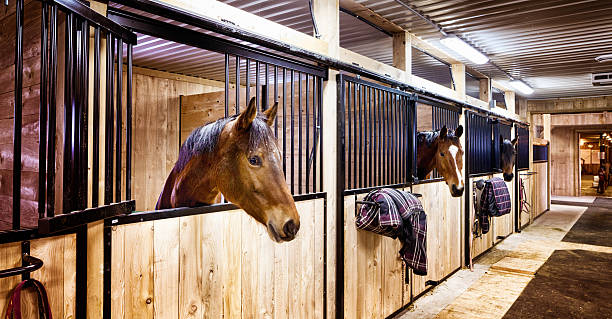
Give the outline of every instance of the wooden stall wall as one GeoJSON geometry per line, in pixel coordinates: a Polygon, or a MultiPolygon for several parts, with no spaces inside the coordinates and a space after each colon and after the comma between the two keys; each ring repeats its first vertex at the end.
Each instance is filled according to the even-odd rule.
{"type": "Polygon", "coordinates": [[[545,162],[541,163],[534,163],[533,168],[535,173],[533,186],[534,188],[534,198],[532,202],[533,210],[533,218],[537,217],[549,209],[548,203],[549,203],[548,176],[548,163],[545,162]]]}
{"type": "Polygon", "coordinates": [[[437,182],[417,185],[413,185],[413,192],[424,195],[420,199],[427,216],[427,244],[428,272],[427,276],[422,276],[412,275],[412,295],[416,297],[428,287],[424,284],[428,280],[432,280],[436,281],[441,280],[453,272],[461,267],[462,248],[464,223],[462,218],[463,204],[462,198],[456,198],[451,196],[449,189],[445,182],[437,182]]]}
{"type": "Polygon", "coordinates": [[[322,318],[324,293],[324,199],[296,202],[301,219],[301,228],[295,240],[277,245],[269,236],[265,228],[241,210],[214,213],[117,226],[112,228],[112,318],[290,318],[322,318]]]}
{"type": "MultiPolygon", "coordinates": [[[[67,235],[31,240],[30,254],[41,259],[44,263],[43,268],[31,273],[31,277],[40,281],[45,285],[54,318],[75,318],[76,282],[76,234],[67,235]]],[[[21,242],[16,242],[0,245],[0,269],[6,269],[21,266],[21,242]]],[[[6,312],[10,295],[13,289],[21,280],[20,275],[6,278],[0,279],[0,313],[3,317],[6,312]]],[[[24,311],[23,318],[38,318],[37,301],[34,294],[28,291],[22,304],[24,311]]]]}
{"type": "MultiPolygon", "coordinates": [[[[24,6],[23,66],[22,153],[21,227],[36,227],[38,219],[37,207],[38,189],[38,145],[40,74],[40,55],[41,37],[40,30],[41,6],[40,2],[27,0],[24,6]]],[[[0,5],[0,175],[0,231],[10,229],[12,225],[13,134],[15,75],[14,69],[16,29],[15,1],[10,1],[8,6],[0,5]]]]}
{"type": "MultiPolygon", "coordinates": [[[[506,182],[507,187],[510,194],[510,198],[512,206],[510,213],[506,215],[499,217],[492,218],[492,228],[495,243],[499,242],[504,238],[512,233],[514,229],[514,219],[516,207],[515,202],[514,184],[514,180],[510,182],[506,182]]],[[[500,174],[494,174],[494,177],[498,177],[503,179],[503,174],[499,173],[500,174]]]]}
{"type": "Polygon", "coordinates": [[[133,73],[133,145],[132,198],[136,200],[136,210],[153,210],[167,177],[178,158],[179,147],[180,111],[180,96],[219,91],[223,91],[224,83],[135,67],[133,73]]]}
{"type": "MultiPolygon", "coordinates": [[[[494,227],[495,220],[493,219],[490,224],[490,231],[477,238],[472,238],[471,254],[473,259],[475,258],[493,246],[495,238],[494,233],[495,225],[494,227]]],[[[469,191],[470,196],[472,196],[470,199],[470,215],[473,221],[475,215],[473,196],[473,190],[475,187],[475,182],[479,180],[487,180],[493,177],[493,175],[484,175],[486,176],[475,177],[469,178],[469,183],[466,187],[466,191],[470,190],[469,191]],[[467,186],[470,186],[469,190],[467,186]]]]}
{"type": "MultiPolygon", "coordinates": [[[[524,195],[523,193],[525,203],[526,203],[524,207],[521,211],[520,218],[520,228],[527,226],[533,219],[534,203],[534,197],[533,193],[534,189],[534,183],[535,175],[520,175],[526,173],[525,171],[523,172],[519,172],[520,177],[523,179],[524,195]]],[[[521,208],[519,202],[519,210],[521,208]]]]}
{"type": "Polygon", "coordinates": [[[404,284],[404,267],[399,255],[401,243],[397,240],[367,231],[357,229],[355,225],[355,214],[358,207],[355,201],[363,199],[366,194],[345,196],[344,201],[344,290],[344,318],[385,318],[411,301],[410,286],[404,284]]]}

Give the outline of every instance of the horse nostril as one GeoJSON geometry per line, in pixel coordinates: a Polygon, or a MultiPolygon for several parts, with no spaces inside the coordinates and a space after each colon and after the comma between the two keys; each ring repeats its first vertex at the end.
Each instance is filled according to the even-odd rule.
{"type": "Polygon", "coordinates": [[[452,185],[452,192],[454,196],[461,196],[463,194],[464,188],[465,187],[459,187],[459,189],[456,185],[452,185]]]}
{"type": "Polygon", "coordinates": [[[284,231],[286,237],[289,237],[294,238],[297,233],[299,229],[299,225],[298,227],[293,220],[289,220],[283,227],[283,231],[284,231]]]}

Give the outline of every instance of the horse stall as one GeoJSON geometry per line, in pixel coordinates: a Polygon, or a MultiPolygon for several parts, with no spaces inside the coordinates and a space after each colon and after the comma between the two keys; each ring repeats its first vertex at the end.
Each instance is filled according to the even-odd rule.
{"type": "MultiPolygon", "coordinates": [[[[316,47],[325,41],[311,37],[298,48],[288,35],[283,40],[247,32],[236,26],[160,2],[136,0],[105,3],[68,0],[12,0],[0,14],[2,48],[0,59],[0,110],[0,311],[6,313],[13,288],[23,280],[37,279],[46,287],[54,316],[66,318],[241,318],[385,318],[393,316],[504,238],[531,222],[549,207],[549,165],[546,141],[530,139],[528,128],[514,113],[496,111],[483,100],[465,96],[466,67],[453,63],[449,88],[409,73],[409,67],[391,68],[342,48],[336,57],[326,56],[316,47]],[[399,189],[418,197],[427,215],[427,275],[418,275],[399,258],[402,242],[356,228],[356,217],[368,192],[382,188],[399,189]],[[505,181],[511,195],[512,213],[492,219],[488,234],[474,234],[476,181],[496,177],[507,178],[514,171],[514,179],[505,181]],[[254,215],[252,207],[272,194],[280,197],[270,210],[281,216],[254,215]],[[244,166],[222,167],[236,158],[253,167],[272,167],[273,174],[244,173],[244,166]],[[225,169],[202,169],[191,161],[200,157],[225,169]],[[280,205],[294,205],[298,218],[280,205]],[[246,152],[230,153],[239,146],[245,146],[246,152]],[[518,146],[505,147],[517,136],[518,146]],[[209,153],[192,151],[197,145],[209,153]]],[[[403,32],[404,41],[392,41],[406,52],[432,50],[424,41],[403,32]]],[[[28,291],[24,312],[35,315],[37,301],[28,291]]]]}

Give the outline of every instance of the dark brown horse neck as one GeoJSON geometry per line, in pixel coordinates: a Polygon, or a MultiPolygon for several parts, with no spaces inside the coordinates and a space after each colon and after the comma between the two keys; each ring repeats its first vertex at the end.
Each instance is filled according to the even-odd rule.
{"type": "Polygon", "coordinates": [[[436,163],[435,158],[435,154],[437,150],[437,138],[440,134],[436,131],[431,132],[417,132],[417,176],[419,180],[425,179],[430,172],[432,172],[435,167],[436,163]]]}
{"type": "Polygon", "coordinates": [[[214,154],[197,155],[198,160],[189,160],[182,169],[177,161],[166,181],[163,189],[156,205],[156,209],[161,209],[175,207],[190,207],[214,204],[219,194],[215,181],[215,169],[214,154]]]}

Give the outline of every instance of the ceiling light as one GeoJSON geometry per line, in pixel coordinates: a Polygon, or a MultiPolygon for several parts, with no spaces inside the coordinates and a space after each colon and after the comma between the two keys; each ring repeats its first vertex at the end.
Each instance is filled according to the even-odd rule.
{"type": "Polygon", "coordinates": [[[447,47],[476,64],[483,64],[487,62],[489,58],[456,36],[448,36],[441,39],[440,42],[447,47]]]}
{"type": "Polygon", "coordinates": [[[596,57],[595,60],[598,62],[605,62],[612,61],[612,54],[604,54],[606,55],[601,55],[596,57]]]}
{"type": "Polygon", "coordinates": [[[514,80],[510,82],[511,85],[520,92],[526,95],[529,95],[533,93],[534,91],[533,89],[524,82],[520,80],[514,80]]]}

